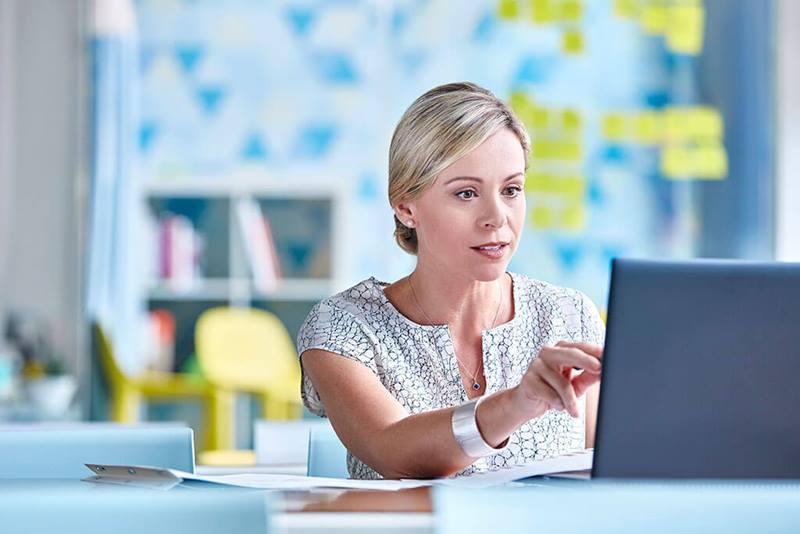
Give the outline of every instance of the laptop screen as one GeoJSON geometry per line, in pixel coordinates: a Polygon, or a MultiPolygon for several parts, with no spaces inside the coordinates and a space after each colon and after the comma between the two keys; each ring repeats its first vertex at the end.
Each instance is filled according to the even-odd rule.
{"type": "Polygon", "coordinates": [[[593,473],[593,477],[636,478],[800,478],[800,264],[752,263],[726,261],[658,262],[635,260],[617,260],[613,262],[593,473]]]}

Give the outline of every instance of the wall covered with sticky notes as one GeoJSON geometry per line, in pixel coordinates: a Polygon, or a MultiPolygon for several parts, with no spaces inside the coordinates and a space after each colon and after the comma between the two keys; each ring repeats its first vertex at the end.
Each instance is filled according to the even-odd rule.
{"type": "MultiPolygon", "coordinates": [[[[277,1],[138,0],[143,119],[140,143],[143,179],[150,181],[230,180],[233,176],[280,182],[307,175],[339,184],[349,199],[343,242],[334,244],[347,257],[345,278],[350,284],[372,275],[390,281],[407,274],[415,262],[392,242],[393,221],[386,198],[387,151],[392,130],[405,108],[428,88],[450,81],[469,80],[484,85],[509,102],[531,132],[532,148],[525,189],[528,206],[525,236],[510,269],[586,292],[604,308],[610,259],[616,256],[687,257],[703,251],[703,240],[715,238],[704,230],[706,198],[743,187],[737,177],[747,150],[762,150],[770,129],[762,110],[769,109],[769,90],[744,89],[755,80],[714,65],[738,43],[750,50],[768,49],[770,1],[758,3],[727,0],[404,0],[277,1]],[[751,25],[750,32],[734,39],[722,30],[730,23],[751,25]],[[756,107],[746,108],[734,89],[756,92],[756,107]],[[742,142],[741,132],[748,129],[752,144],[742,142]],[[742,154],[730,151],[730,139],[737,142],[742,154]]],[[[752,217],[753,240],[766,239],[761,210],[752,217]]],[[[759,62],[760,57],[741,57],[742,67],[759,62]]],[[[736,192],[725,209],[745,200],[736,192]]],[[[770,180],[769,170],[757,180],[770,180]]]]}

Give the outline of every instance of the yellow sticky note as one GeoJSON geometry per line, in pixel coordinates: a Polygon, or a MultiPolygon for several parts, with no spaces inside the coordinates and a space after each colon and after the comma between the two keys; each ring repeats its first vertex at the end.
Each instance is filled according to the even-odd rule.
{"type": "Polygon", "coordinates": [[[616,113],[611,113],[606,115],[602,119],[602,135],[606,140],[615,141],[621,141],[626,137],[628,128],[626,117],[622,114],[616,113]]]}
{"type": "Polygon", "coordinates": [[[557,14],[556,6],[554,0],[531,0],[531,13],[533,22],[537,24],[548,24],[556,21],[557,14]]]}
{"type": "Polygon", "coordinates": [[[697,179],[715,180],[724,179],[728,173],[728,159],[725,149],[720,145],[715,147],[701,148],[692,150],[693,156],[694,174],[697,179]]]}
{"type": "Polygon", "coordinates": [[[530,116],[531,126],[536,130],[543,130],[547,129],[550,125],[550,113],[548,109],[540,106],[536,106],[532,108],[530,116]]]}
{"type": "Polygon", "coordinates": [[[564,21],[575,22],[579,21],[582,17],[583,13],[583,6],[581,0],[562,0],[560,6],[558,19],[559,18],[564,21]]]}
{"type": "Polygon", "coordinates": [[[572,203],[561,212],[560,217],[559,226],[567,230],[574,231],[582,230],[585,226],[586,220],[585,208],[582,202],[572,203]]]}
{"type": "Polygon", "coordinates": [[[723,121],[721,115],[716,109],[704,106],[698,106],[687,113],[688,125],[688,131],[693,140],[700,141],[704,139],[720,140],[723,135],[723,121]]]}
{"type": "Polygon", "coordinates": [[[633,119],[633,138],[638,143],[649,145],[657,144],[663,139],[663,121],[659,113],[649,111],[637,114],[633,119]]]}
{"type": "Polygon", "coordinates": [[[511,105],[511,106],[516,112],[520,112],[533,106],[527,95],[519,91],[515,91],[511,93],[509,100],[511,105]]]}
{"type": "Polygon", "coordinates": [[[538,173],[530,172],[526,175],[526,179],[524,188],[526,193],[546,193],[550,189],[552,180],[550,176],[544,173],[538,173]]]}
{"type": "Polygon", "coordinates": [[[689,141],[691,137],[689,126],[690,122],[688,117],[691,113],[691,108],[681,107],[668,107],[663,114],[664,134],[664,141],[670,144],[680,144],[689,141]]]}
{"type": "Polygon", "coordinates": [[[569,54],[575,54],[582,53],[584,49],[584,40],[583,33],[578,31],[569,30],[562,33],[562,51],[569,54]]]}
{"type": "Polygon", "coordinates": [[[498,7],[498,17],[505,19],[516,19],[520,17],[520,0],[499,0],[498,7]]]}
{"type": "Polygon", "coordinates": [[[567,197],[579,200],[584,197],[586,186],[586,180],[581,176],[563,176],[556,178],[557,189],[559,193],[567,197]]]}
{"type": "Polygon", "coordinates": [[[669,7],[669,21],[666,33],[666,44],[673,52],[696,55],[702,51],[705,15],[705,9],[698,5],[677,5],[669,7]]]}
{"type": "Polygon", "coordinates": [[[547,141],[541,141],[534,141],[532,147],[531,152],[533,157],[537,159],[554,159],[555,154],[554,143],[547,141]]]}
{"type": "Polygon", "coordinates": [[[512,109],[525,124],[532,126],[534,120],[535,106],[530,98],[522,92],[512,92],[510,98],[510,102],[512,109]]]}
{"type": "Polygon", "coordinates": [[[614,12],[618,17],[625,18],[635,19],[638,13],[638,0],[614,0],[614,12]]]}
{"type": "Polygon", "coordinates": [[[553,225],[553,213],[549,208],[542,206],[537,206],[530,210],[530,220],[534,228],[541,229],[550,229],[553,225]]]}
{"type": "Polygon", "coordinates": [[[652,35],[658,35],[666,33],[669,23],[669,11],[668,6],[656,4],[649,4],[644,6],[640,14],[639,21],[645,33],[652,35]]]}
{"type": "Polygon", "coordinates": [[[575,162],[580,160],[582,156],[582,151],[580,143],[573,141],[569,141],[565,142],[560,142],[554,143],[554,159],[575,162]]]}
{"type": "Polygon", "coordinates": [[[564,109],[561,113],[561,120],[563,129],[570,131],[580,130],[582,125],[581,115],[577,110],[571,109],[564,109]]]}
{"type": "Polygon", "coordinates": [[[691,178],[693,174],[692,161],[692,155],[690,150],[683,147],[666,147],[662,149],[661,155],[660,168],[661,172],[665,177],[673,179],[684,179],[691,178]]]}

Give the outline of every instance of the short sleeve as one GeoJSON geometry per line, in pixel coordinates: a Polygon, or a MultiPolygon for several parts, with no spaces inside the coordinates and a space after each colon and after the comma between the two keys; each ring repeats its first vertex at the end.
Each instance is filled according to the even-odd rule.
{"type": "Polygon", "coordinates": [[[324,407],[315,388],[302,367],[302,353],[311,349],[320,349],[343,356],[361,363],[377,375],[378,371],[375,358],[377,344],[375,337],[364,323],[352,313],[323,300],[313,308],[299,330],[297,341],[297,352],[301,359],[302,380],[301,385],[301,396],[305,406],[315,415],[326,417],[324,407]]]}

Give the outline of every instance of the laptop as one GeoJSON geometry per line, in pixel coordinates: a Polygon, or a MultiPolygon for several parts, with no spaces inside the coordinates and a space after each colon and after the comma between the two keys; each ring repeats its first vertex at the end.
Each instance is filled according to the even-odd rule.
{"type": "Polygon", "coordinates": [[[800,478],[800,264],[763,263],[717,260],[670,262],[618,259],[612,264],[607,327],[592,478],[743,479],[775,479],[800,478]]]}

